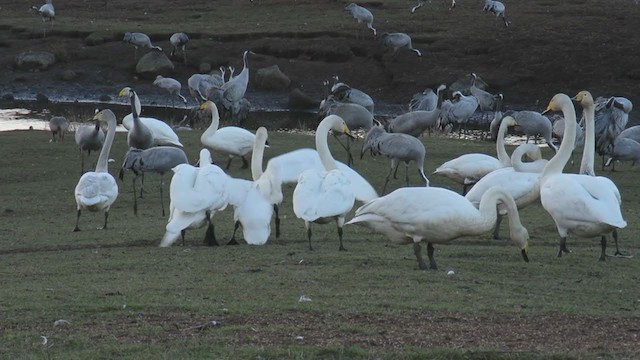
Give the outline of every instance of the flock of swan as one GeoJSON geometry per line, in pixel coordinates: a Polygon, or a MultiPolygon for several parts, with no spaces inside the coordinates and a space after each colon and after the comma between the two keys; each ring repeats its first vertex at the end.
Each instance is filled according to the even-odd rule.
{"type": "MultiPolygon", "coordinates": [[[[146,123],[153,124],[153,120],[140,121],[140,100],[133,89],[125,88],[118,94],[129,98],[132,111],[127,143],[130,148],[121,170],[132,170],[138,176],[147,172],[163,173],[172,170],[168,224],[159,246],[170,246],[188,231],[206,226],[205,244],[216,245],[214,215],[232,205],[236,230],[242,228],[244,240],[250,245],[265,245],[271,236],[271,220],[275,217],[276,237],[280,236],[279,206],[283,201],[283,184],[296,183],[292,199],[294,215],[304,222],[310,249],[312,249],[312,224],[336,223],[340,250],[345,250],[343,226],[351,224],[363,225],[399,244],[413,244],[414,252],[420,269],[438,269],[434,257],[434,245],[465,236],[479,235],[495,229],[494,236],[498,237],[501,217],[508,216],[509,236],[519,249],[524,260],[528,261],[529,235],[520,218],[520,210],[538,201],[555,222],[560,240],[558,256],[568,253],[567,239],[569,235],[585,238],[599,236],[601,240],[600,260],[605,261],[607,238],[611,233],[616,243],[616,255],[622,255],[618,248],[617,230],[627,226],[621,212],[621,197],[616,185],[606,177],[594,176],[595,138],[595,103],[590,93],[584,90],[572,98],[560,93],[551,99],[546,112],[563,112],[565,137],[557,152],[550,160],[541,159],[539,146],[531,144],[520,145],[510,157],[504,148],[504,135],[508,127],[516,125],[517,119],[507,115],[501,123],[496,147],[498,158],[483,154],[466,154],[442,165],[434,174],[442,173],[444,167],[475,167],[475,175],[460,180],[471,189],[460,194],[448,189],[430,186],[427,177],[425,187],[401,187],[381,197],[365,178],[352,168],[334,159],[328,144],[328,132],[350,135],[351,130],[339,115],[327,115],[319,124],[315,133],[315,149],[300,149],[272,157],[263,168],[263,158],[268,136],[266,128],[259,128],[255,134],[243,128],[232,126],[219,127],[219,115],[216,104],[210,101],[202,102],[201,109],[211,113],[211,125],[201,136],[202,147],[198,164],[189,164],[178,140],[171,136],[155,138],[146,123]],[[574,149],[577,119],[572,100],[583,106],[585,117],[585,148],[580,174],[567,174],[562,172],[574,149]],[[231,156],[243,156],[251,153],[251,180],[235,178],[213,163],[210,150],[231,156]],[[421,243],[426,243],[428,262],[423,259],[421,243]],[[347,220],[357,201],[362,203],[351,219],[347,220]],[[159,160],[173,159],[169,152],[176,154],[175,162],[159,160]],[[523,163],[523,155],[533,160],[523,163]]],[[[109,209],[118,197],[118,182],[108,173],[107,162],[115,134],[116,118],[112,110],[106,109],[95,114],[93,120],[108,127],[95,170],[84,173],[76,186],[77,218],[74,231],[78,231],[82,210],[104,212],[104,228],[107,228],[109,209]]],[[[385,131],[379,123],[369,131],[385,131]]],[[[362,152],[373,145],[365,143],[362,152]]]]}

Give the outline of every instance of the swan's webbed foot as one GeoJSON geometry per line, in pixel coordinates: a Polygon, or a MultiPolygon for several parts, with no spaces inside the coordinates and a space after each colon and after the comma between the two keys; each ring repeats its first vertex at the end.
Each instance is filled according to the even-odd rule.
{"type": "Polygon", "coordinates": [[[73,228],[73,232],[78,232],[82,230],[76,225],[74,229],[73,228]]]}

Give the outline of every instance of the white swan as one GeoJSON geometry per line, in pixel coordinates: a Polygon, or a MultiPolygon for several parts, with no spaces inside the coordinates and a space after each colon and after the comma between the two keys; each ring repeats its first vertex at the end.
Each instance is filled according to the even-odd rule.
{"type": "Polygon", "coordinates": [[[116,118],[113,112],[109,109],[105,109],[96,114],[93,119],[108,123],[108,128],[105,142],[101,150],[96,166],[95,172],[87,172],[82,175],[74,190],[77,207],[77,219],[74,231],[80,231],[79,224],[79,219],[81,214],[81,210],[85,209],[93,212],[100,211],[104,211],[105,216],[103,229],[107,229],[108,214],[110,207],[115,201],[118,195],[118,187],[115,178],[108,171],[108,158],[114,140],[116,129],[116,118]]]}
{"type": "MultiPolygon", "coordinates": [[[[151,132],[153,140],[152,141],[153,145],[162,145],[183,147],[179,140],[178,136],[168,124],[161,120],[149,117],[139,117],[140,120],[151,132]]],[[[133,124],[133,112],[125,116],[122,121],[124,127],[129,131],[131,131],[133,124]]],[[[125,87],[119,92],[118,96],[122,97],[126,96],[128,97],[133,90],[129,87],[125,87]]],[[[135,105],[138,116],[141,114],[141,105],[136,93],[135,100],[135,105]]]]}
{"type": "Polygon", "coordinates": [[[520,144],[513,152],[511,158],[511,164],[514,170],[520,172],[541,173],[548,162],[548,160],[542,158],[540,147],[534,144],[520,144]],[[528,158],[532,160],[528,162],[522,162],[522,156],[526,154],[528,158]]]}
{"type": "Polygon", "coordinates": [[[433,256],[434,251],[433,244],[448,242],[462,236],[479,235],[491,230],[496,222],[498,201],[504,203],[508,209],[508,214],[511,238],[518,246],[525,261],[528,261],[528,232],[521,224],[516,206],[510,195],[498,187],[492,188],[483,195],[479,210],[463,197],[455,192],[442,188],[428,187],[407,187],[398,189],[387,195],[374,200],[357,209],[354,218],[346,224],[361,224],[385,235],[393,242],[401,244],[413,243],[415,255],[420,269],[438,269],[433,256]],[[430,263],[428,267],[422,259],[420,242],[427,242],[427,250],[430,263]]]}
{"type": "MultiPolygon", "coordinates": [[[[575,110],[570,98],[564,94],[557,94],[551,100],[546,111],[562,111],[565,118],[565,136],[558,152],[549,162],[542,173],[540,184],[540,196],[543,207],[553,218],[560,236],[560,248],[558,256],[570,252],[566,246],[566,237],[571,234],[581,237],[588,237],[601,236],[602,251],[599,260],[604,261],[606,248],[606,235],[616,229],[626,227],[627,223],[623,218],[620,207],[621,201],[620,193],[612,181],[604,177],[573,174],[563,174],[562,170],[569,159],[575,143],[576,119],[575,110]]],[[[592,116],[587,116],[586,121],[587,134],[585,140],[585,148],[593,147],[594,136],[592,116]]]]}
{"type": "MultiPolygon", "coordinates": [[[[256,140],[251,163],[252,177],[260,190],[273,206],[275,216],[276,238],[280,237],[280,222],[278,205],[283,201],[282,185],[288,183],[297,183],[300,174],[306,170],[313,169],[323,171],[324,167],[316,150],[308,148],[299,149],[276,156],[269,160],[263,172],[262,167],[265,144],[268,135],[266,129],[261,127],[256,132],[256,140]]],[[[357,172],[342,162],[336,161],[340,170],[349,178],[356,200],[365,203],[379,196],[371,184],[357,172]]]]}
{"type": "Polygon", "coordinates": [[[352,208],[355,202],[355,196],[351,188],[351,184],[348,176],[340,170],[330,151],[327,140],[329,130],[349,134],[349,130],[342,118],[336,115],[329,115],[321,121],[317,128],[315,137],[316,147],[324,168],[323,172],[313,169],[305,170],[299,178],[293,194],[293,208],[296,216],[305,221],[310,250],[312,250],[311,241],[311,222],[323,224],[333,220],[337,221],[340,250],[345,250],[343,243],[343,227],[346,215],[352,208]]]}
{"type": "Polygon", "coordinates": [[[245,156],[253,150],[255,139],[255,135],[247,130],[236,126],[228,126],[219,129],[219,113],[216,104],[211,101],[206,101],[200,105],[200,110],[209,110],[211,113],[211,124],[200,137],[202,145],[213,150],[229,156],[229,160],[226,167],[228,169],[234,156],[238,156],[242,158],[243,164],[242,168],[247,168],[249,164],[245,156]]]}
{"type": "Polygon", "coordinates": [[[173,168],[174,173],[170,185],[170,213],[166,230],[160,245],[162,247],[167,247],[174,243],[182,233],[184,244],[184,230],[202,227],[207,223],[211,226],[208,230],[205,239],[205,245],[217,245],[213,231],[213,226],[211,222],[211,218],[215,212],[225,209],[229,201],[226,186],[229,178],[222,169],[211,163],[211,155],[207,149],[201,149],[200,154],[200,168],[187,164],[180,164],[173,168]]]}
{"type": "Polygon", "coordinates": [[[433,174],[445,176],[458,183],[463,184],[463,195],[467,193],[469,187],[472,186],[484,176],[497,169],[510,166],[510,159],[505,149],[504,140],[504,136],[508,126],[515,126],[515,120],[511,117],[505,117],[500,126],[496,143],[497,159],[489,155],[480,153],[475,153],[465,154],[446,162],[436,169],[433,174]]]}

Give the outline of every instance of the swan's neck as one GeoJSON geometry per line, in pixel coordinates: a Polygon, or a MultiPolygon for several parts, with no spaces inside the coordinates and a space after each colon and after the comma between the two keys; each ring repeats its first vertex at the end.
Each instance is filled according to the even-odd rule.
{"type": "Polygon", "coordinates": [[[328,122],[321,122],[317,129],[315,138],[316,146],[320,159],[326,171],[334,170],[338,168],[334,158],[333,158],[328,145],[328,133],[332,125],[328,122]]]}
{"type": "Polygon", "coordinates": [[[580,174],[585,174],[595,176],[594,164],[595,154],[595,109],[593,104],[588,104],[584,107],[585,119],[585,126],[586,130],[585,136],[583,153],[580,170],[580,174]]]}
{"type": "Polygon", "coordinates": [[[208,136],[212,135],[218,130],[219,124],[219,116],[218,112],[211,109],[211,122],[205,133],[208,136]]]}
{"type": "Polygon", "coordinates": [[[495,224],[497,217],[497,207],[498,203],[502,203],[506,207],[508,212],[507,214],[509,222],[509,226],[511,230],[515,229],[519,229],[523,227],[520,220],[516,204],[512,196],[499,187],[494,187],[485,192],[480,201],[479,211],[481,218],[481,226],[484,230],[491,229],[495,224]]]}
{"type": "Polygon", "coordinates": [[[511,163],[510,158],[506,151],[504,138],[508,127],[508,122],[503,120],[500,125],[496,142],[496,150],[498,159],[503,167],[508,167],[511,163]]]}
{"type": "Polygon", "coordinates": [[[261,177],[263,173],[263,158],[266,139],[260,139],[260,141],[256,140],[254,146],[252,153],[251,163],[251,167],[252,179],[255,181],[261,177]]]}
{"type": "Polygon", "coordinates": [[[552,174],[558,174],[562,173],[564,167],[569,160],[575,146],[576,128],[576,117],[575,110],[571,101],[563,103],[562,108],[563,115],[565,119],[565,126],[563,140],[556,154],[549,161],[543,170],[542,177],[552,174]]]}
{"type": "Polygon", "coordinates": [[[113,142],[115,137],[116,127],[116,122],[115,117],[108,119],[108,126],[107,135],[99,156],[96,166],[95,172],[108,172],[108,159],[113,142]]]}

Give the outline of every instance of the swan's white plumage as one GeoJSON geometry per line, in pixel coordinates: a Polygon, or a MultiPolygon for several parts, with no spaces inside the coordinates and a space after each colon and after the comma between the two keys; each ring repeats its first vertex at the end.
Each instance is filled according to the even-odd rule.
{"type": "Polygon", "coordinates": [[[218,152],[228,155],[229,157],[246,155],[252,151],[255,140],[255,135],[249,131],[240,127],[230,126],[219,128],[219,113],[216,105],[211,101],[206,101],[199,108],[211,111],[212,120],[210,125],[201,136],[201,141],[202,145],[218,152]]]}
{"type": "MultiPolygon", "coordinates": [[[[414,248],[421,270],[426,268],[421,257],[419,247],[420,242],[436,243],[447,242],[464,235],[478,235],[490,230],[494,225],[497,217],[496,204],[499,201],[505,202],[509,210],[510,227],[512,240],[522,249],[525,260],[528,247],[528,234],[525,228],[521,225],[514,202],[504,191],[496,187],[485,193],[480,204],[480,209],[476,209],[469,201],[457,193],[446,189],[433,187],[407,187],[398,189],[387,195],[373,200],[357,209],[354,218],[346,224],[364,224],[385,235],[392,241],[402,244],[414,243],[414,248]]],[[[431,266],[435,268],[435,263],[430,256],[431,266]]]]}
{"type": "MultiPolygon", "coordinates": [[[[565,118],[565,136],[558,152],[549,162],[543,171],[540,183],[540,192],[541,202],[546,211],[552,216],[561,239],[561,247],[559,255],[566,250],[565,240],[567,235],[572,234],[582,237],[604,236],[617,228],[624,228],[627,224],[623,218],[620,207],[621,199],[619,191],[613,182],[606,177],[561,173],[569,159],[574,146],[576,127],[576,113],[570,98],[564,94],[557,94],[551,100],[548,107],[548,111],[562,111],[565,118]]],[[[591,112],[585,119],[586,124],[585,150],[594,146],[594,116],[591,112]]],[[[604,245],[600,259],[604,261],[604,245]]],[[[592,112],[594,108],[584,109],[592,112]]]]}
{"type": "Polygon", "coordinates": [[[82,175],[75,188],[74,193],[77,206],[77,219],[74,231],[80,230],[78,226],[80,214],[81,210],[98,211],[105,211],[105,221],[104,226],[106,229],[108,212],[111,206],[117,198],[118,194],[118,188],[116,180],[108,171],[108,158],[115,137],[116,125],[116,119],[114,113],[110,110],[106,109],[94,115],[94,120],[98,120],[103,122],[107,122],[108,128],[105,142],[101,150],[96,167],[95,172],[88,172],[82,175]]]}
{"type": "MultiPolygon", "coordinates": [[[[531,204],[539,199],[539,192],[537,189],[540,173],[524,172],[515,171],[513,167],[508,167],[499,169],[488,174],[474,185],[464,197],[476,207],[479,207],[480,201],[484,193],[494,186],[498,186],[512,196],[518,208],[521,209],[531,204]]],[[[505,211],[504,206],[500,205],[499,208],[502,215],[505,211]]]]}

